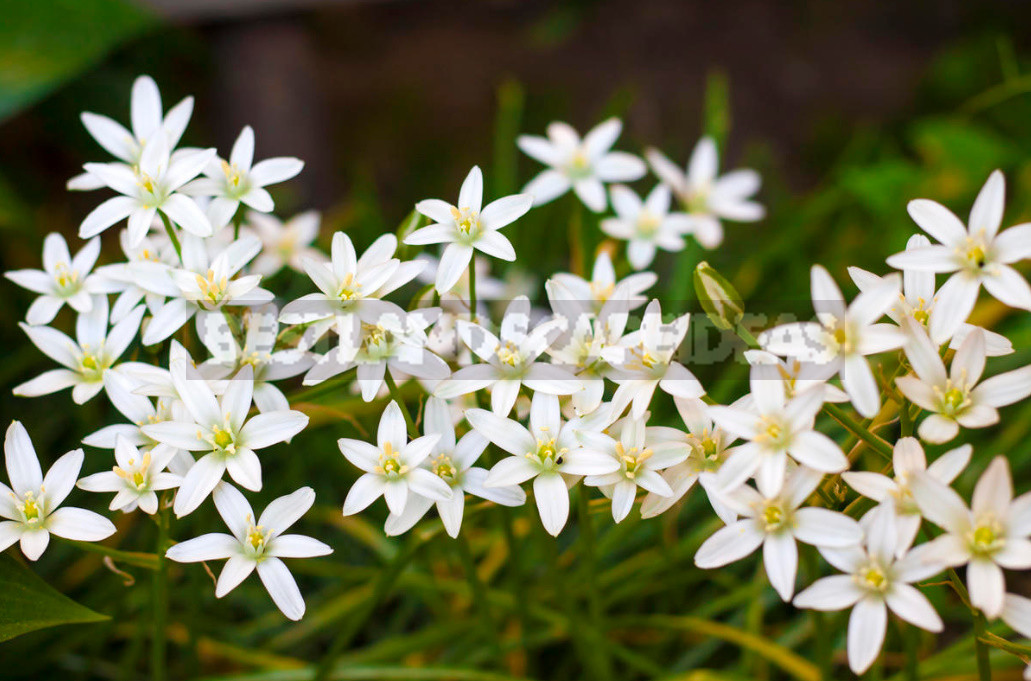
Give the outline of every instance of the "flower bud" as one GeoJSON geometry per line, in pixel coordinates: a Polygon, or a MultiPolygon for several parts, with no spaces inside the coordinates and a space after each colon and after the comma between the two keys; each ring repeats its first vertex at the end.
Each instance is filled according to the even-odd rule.
{"type": "Polygon", "coordinates": [[[702,261],[697,265],[693,276],[695,293],[703,309],[712,322],[720,329],[729,330],[735,328],[742,318],[744,311],[744,306],[742,298],[733,285],[706,262],[702,261]]]}

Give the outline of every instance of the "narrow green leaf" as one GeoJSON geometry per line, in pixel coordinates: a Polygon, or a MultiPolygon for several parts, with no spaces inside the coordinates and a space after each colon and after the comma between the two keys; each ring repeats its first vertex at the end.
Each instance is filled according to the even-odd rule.
{"type": "Polygon", "coordinates": [[[9,556],[0,555],[0,643],[31,631],[65,624],[98,622],[109,618],[79,604],[55,590],[43,580],[9,556]]]}

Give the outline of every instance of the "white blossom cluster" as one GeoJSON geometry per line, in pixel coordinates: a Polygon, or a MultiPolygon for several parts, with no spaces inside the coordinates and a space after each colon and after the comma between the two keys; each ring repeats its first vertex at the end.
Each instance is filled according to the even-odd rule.
{"type": "MultiPolygon", "coordinates": [[[[261,450],[294,437],[309,421],[274,383],[296,376],[308,387],[334,378],[369,402],[386,398],[375,441],[340,438],[341,454],[362,472],[344,500],[343,514],[360,513],[382,496],[389,511],[384,532],[394,536],[412,529],[434,505],[448,535],[459,536],[467,494],[510,507],[525,505],[529,489],[546,532],[557,536],[568,521],[571,488],[598,487],[620,523],[638,502],[646,519],[673,510],[697,482],[724,526],[694,556],[699,568],[722,567],[762,549],[765,572],[778,595],[802,609],[852,610],[847,635],[848,663],[857,674],[869,669],[882,647],[889,613],[931,632],[944,623],[915,583],[964,565],[970,606],[1031,636],[1031,600],[1007,594],[1004,570],[1031,569],[1031,494],[1015,497],[1006,457],[992,458],[967,504],[951,486],[975,455],[964,443],[928,463],[922,443],[941,444],[999,421],[999,409],[1031,395],[1031,366],[983,378],[988,358],[1014,352],[1006,337],[967,323],[982,288],[1005,305],[1031,311],[1031,287],[1011,265],[1031,257],[1031,224],[1003,229],[1004,179],[996,170],[977,197],[967,224],[933,200],[911,201],[909,214],[924,232],[886,262],[898,271],[882,276],[852,267],[850,274],[860,293],[849,304],[828,270],[815,265],[810,273],[815,321],[787,323],[751,336],[749,393],[728,405],[715,404],[682,360],[689,314],[670,318],[645,294],[658,280],[648,269],[658,250],[680,251],[689,235],[710,249],[722,242],[722,221],[756,221],[765,211],[751,198],[761,182],[753,170],[720,174],[714,140],[700,140],[684,171],[655,149],[642,158],[612,149],[622,130],[619,120],[607,120],[582,137],[566,123],[552,123],[546,137],[520,136],[519,149],[547,167],[518,194],[486,201],[482,171],[472,168],[453,203],[433,198],[417,202],[418,227],[400,235],[407,247],[441,244],[439,255],[400,259],[398,237],[385,233],[360,254],[348,234],[334,233],[328,257],[315,247],[319,217],[309,213],[280,223],[265,187],[297,175],[302,162],[281,157],[254,163],[254,132],[245,127],[226,161],[213,149],[176,148],[193,108],[189,98],[164,114],[154,81],[142,76],[132,88],[131,130],[105,117],[83,114],[85,127],[117,161],[87,164],[71,188],[115,190],[81,224],[85,246],[72,258],[62,236],[46,237],[42,269],[7,272],[7,278],[39,295],[22,326],[32,342],[61,366],[14,389],[20,396],[44,395],[70,387],[77,404],[103,393],[128,422],[102,428],[82,441],[89,447],[114,450],[113,470],[77,480],[83,490],[114,494],[110,510],[162,513],[164,498],[181,518],[211,498],[231,533],[201,535],[168,547],[167,558],[184,562],[226,559],[215,593],[223,597],[255,569],[283,614],[298,620],[305,604],[283,560],[328,554],[330,547],[312,538],[284,532],[315,503],[310,487],[279,498],[257,517],[242,492],[262,489],[261,450]],[[548,310],[517,294],[495,324],[483,295],[502,286],[478,269],[487,257],[513,262],[518,255],[506,235],[526,212],[571,190],[593,212],[614,211],[598,223],[605,235],[627,242],[623,260],[612,242],[598,253],[590,277],[556,273],[546,283],[548,310]],[[286,266],[308,275],[315,291],[278,308],[261,281],[286,266]],[[821,578],[796,595],[798,541],[812,546],[839,575],[821,578]],[[96,268],[102,231],[124,222],[118,239],[125,260],[96,268]],[[851,453],[818,427],[821,412],[831,416],[860,440],[851,453]],[[684,427],[648,425],[655,400],[672,400],[684,427]],[[405,306],[388,299],[419,277],[434,284],[405,306]],[[49,325],[65,303],[77,314],[74,339],[49,325]],[[865,445],[886,458],[876,471],[853,470],[865,445]],[[650,167],[659,181],[644,199],[623,184],[641,179],[650,167]],[[904,436],[891,443],[870,429],[897,416],[904,436]],[[839,479],[865,499],[847,505],[835,488],[839,479]]],[[[71,491],[83,461],[83,450],[68,453],[43,476],[25,429],[16,421],[8,431],[5,452],[11,487],[0,490],[0,548],[20,540],[25,556],[39,558],[50,535],[95,542],[115,532],[109,520],[85,510],[57,507],[71,491]]],[[[735,329],[739,305],[724,280],[697,269],[718,324],[735,329]]]]}

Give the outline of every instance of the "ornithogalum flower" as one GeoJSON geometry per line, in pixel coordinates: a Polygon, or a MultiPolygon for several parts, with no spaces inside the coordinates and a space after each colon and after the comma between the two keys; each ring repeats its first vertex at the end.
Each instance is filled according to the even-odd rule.
{"type": "Polygon", "coordinates": [[[5,277],[22,287],[40,295],[27,310],[26,321],[29,325],[40,325],[50,323],[65,303],[78,313],[89,312],[92,308],[93,298],[91,294],[106,292],[104,282],[91,272],[100,252],[100,238],[91,239],[75,256],[71,257],[64,237],[57,233],[51,233],[44,239],[43,254],[43,270],[25,269],[5,272],[5,277]]]}
{"type": "Polygon", "coordinates": [[[117,462],[111,471],[96,473],[78,481],[77,487],[92,492],[111,492],[116,493],[109,506],[111,511],[120,510],[127,513],[138,507],[147,514],[157,513],[159,502],[157,492],[175,488],[181,483],[181,477],[164,470],[176,455],[177,449],[167,445],[158,445],[142,452],[122,436],[117,436],[114,453],[117,462]]]}

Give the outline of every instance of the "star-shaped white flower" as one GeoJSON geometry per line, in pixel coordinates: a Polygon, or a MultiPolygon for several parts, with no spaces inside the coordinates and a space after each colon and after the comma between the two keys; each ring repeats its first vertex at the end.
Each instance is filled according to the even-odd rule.
{"type": "Polygon", "coordinates": [[[707,413],[722,429],[749,442],[735,448],[718,473],[721,488],[732,490],[754,475],[759,490],[766,496],[776,496],[784,483],[789,457],[798,463],[823,473],[838,473],[848,468],[848,461],[841,449],[832,439],[814,429],[815,416],[823,404],[823,390],[818,386],[812,387],[789,400],[775,367],[768,365],[755,365],[750,373],[751,404],[740,406],[710,406],[707,413]]]}
{"type": "Polygon", "coordinates": [[[253,129],[246,125],[233,145],[229,159],[211,158],[202,171],[205,177],[194,180],[181,188],[184,194],[196,196],[211,197],[206,213],[214,229],[218,229],[228,224],[235,214],[241,203],[261,213],[270,213],[274,208],[274,203],[265,186],[289,180],[302,171],[304,164],[300,159],[289,157],[277,157],[253,163],[255,140],[253,129]]]}
{"type": "Polygon", "coordinates": [[[670,496],[649,493],[642,502],[641,509],[642,518],[655,517],[668,510],[688,493],[696,482],[703,488],[712,507],[719,517],[728,524],[737,519],[737,514],[722,502],[717,473],[733,449],[728,449],[738,438],[716,426],[708,414],[708,406],[700,399],[674,398],[675,405],[688,430],[686,434],[677,428],[661,427],[650,428],[653,439],[660,441],[666,439],[685,443],[688,448],[688,456],[683,462],[670,467],[662,472],[662,476],[674,493],[670,496]]]}
{"type": "Polygon", "coordinates": [[[464,513],[466,493],[506,506],[522,506],[526,499],[525,492],[516,485],[490,488],[483,486],[489,471],[474,465],[488,444],[488,439],[473,429],[457,440],[450,407],[445,401],[435,397],[427,399],[424,415],[424,434],[439,436],[428,457],[419,465],[428,469],[451,487],[452,497],[446,500],[427,498],[410,489],[409,498],[401,515],[389,515],[384,528],[387,536],[395,536],[406,532],[417,523],[434,504],[449,536],[458,537],[464,513]]]}
{"type": "Polygon", "coordinates": [[[466,410],[466,417],[475,430],[512,456],[504,458],[492,467],[484,484],[488,488],[504,488],[533,479],[534,497],[544,529],[556,537],[567,522],[569,510],[569,495],[565,476],[601,475],[618,470],[620,464],[611,456],[592,448],[585,448],[579,437],[580,422],[574,420],[563,424],[558,397],[539,392],[532,399],[528,428],[515,421],[483,409],[466,410]]]}
{"type": "Polygon", "coordinates": [[[585,304],[585,311],[599,313],[609,299],[618,296],[629,302],[629,309],[635,309],[649,301],[641,294],[657,282],[658,276],[651,272],[640,272],[631,274],[617,281],[614,265],[608,252],[600,251],[597,255],[592,269],[590,281],[572,273],[556,273],[548,280],[561,287],[561,301],[577,301],[585,304]]]}
{"type": "Polygon", "coordinates": [[[776,371],[763,370],[765,378],[772,378],[776,375],[783,379],[786,396],[790,399],[814,386],[824,391],[824,402],[839,403],[850,401],[848,395],[839,388],[827,382],[834,376],[834,366],[816,362],[804,362],[794,357],[782,358],[767,351],[751,349],[744,351],[743,355],[750,366],[769,365],[775,367],[776,371]]]}
{"type": "Polygon", "coordinates": [[[928,555],[949,567],[966,566],[966,578],[971,604],[992,620],[1000,615],[1004,606],[1005,582],[1003,569],[1025,570],[1031,567],[1031,492],[1013,500],[1013,488],[1008,461],[999,455],[994,459],[976,484],[969,510],[957,492],[925,473],[913,476],[910,486],[913,496],[923,516],[947,532],[928,543],[928,555]]]}
{"type": "Polygon", "coordinates": [[[648,409],[657,387],[674,397],[689,398],[699,398],[706,392],[694,375],[674,358],[687,332],[689,324],[689,314],[685,314],[665,324],[662,319],[661,305],[658,300],[652,300],[646,309],[639,330],[626,335],[615,345],[610,345],[601,352],[612,368],[612,378],[618,386],[612,400],[613,416],[619,416],[630,404],[632,418],[641,418],[648,409]]]}
{"type": "Polygon", "coordinates": [[[894,525],[894,516],[886,506],[874,508],[864,519],[867,534],[865,545],[846,548],[820,548],[821,555],[835,567],[846,574],[822,578],[797,595],[793,601],[795,607],[823,611],[836,611],[852,607],[847,636],[847,652],[849,665],[853,672],[860,675],[866,672],[878,656],[885,638],[888,609],[907,622],[928,631],[939,632],[943,629],[942,620],[928,600],[912,583],[924,580],[941,571],[944,566],[928,558],[924,545],[900,556],[896,549],[897,531],[894,525]]]}
{"type": "Polygon", "coordinates": [[[915,404],[932,413],[919,424],[918,433],[922,440],[932,443],[943,443],[952,439],[958,434],[960,426],[967,428],[983,428],[997,423],[999,419],[997,408],[1015,403],[1031,395],[1031,365],[991,377],[979,384],[986,362],[986,343],[983,331],[979,328],[973,329],[960,346],[953,358],[948,373],[938,351],[924,330],[914,320],[903,320],[909,337],[905,347],[906,355],[916,374],[897,378],[896,383],[903,394],[915,404]]]}
{"type": "Polygon", "coordinates": [[[307,211],[297,215],[284,222],[272,215],[253,211],[247,214],[246,223],[262,241],[263,247],[261,253],[250,265],[250,271],[267,277],[277,273],[284,267],[288,267],[304,274],[303,259],[326,260],[322,252],[311,246],[319,232],[321,218],[317,211],[307,211]]]}
{"type": "Polygon", "coordinates": [[[440,308],[423,308],[406,313],[385,312],[376,323],[360,322],[359,327],[340,337],[338,346],[320,358],[304,378],[304,385],[313,385],[356,367],[357,381],[365,401],[372,401],[381,390],[387,371],[395,379],[413,377],[431,381],[441,381],[450,375],[450,368],[445,361],[426,348],[427,339],[426,328],[439,316],[440,308]]]}
{"type": "Polygon", "coordinates": [[[140,326],[145,308],[140,306],[108,330],[108,303],[105,295],[94,296],[91,311],[79,315],[76,324],[76,341],[52,327],[20,325],[36,348],[64,367],[45,372],[39,376],[15,387],[13,394],[26,397],[35,397],[49,394],[71,387],[73,400],[80,405],[91,399],[104,388],[104,376],[116,363],[135,337],[140,326]]]}
{"type": "Polygon", "coordinates": [[[282,559],[318,557],[332,553],[332,548],[317,540],[300,534],[285,534],[286,530],[304,515],[314,503],[316,493],[308,486],[270,502],[257,521],[250,505],[239,491],[227,483],[221,483],[213,494],[216,508],[233,535],[214,532],[181,542],[167,549],[166,556],[172,560],[185,563],[227,559],[216,584],[216,597],[223,598],[255,570],[276,606],[287,618],[296,621],[304,617],[305,603],[295,581],[282,559]]]}
{"type": "Polygon", "coordinates": [[[652,189],[644,201],[631,189],[623,185],[616,185],[610,188],[611,201],[617,217],[602,220],[600,227],[604,233],[614,238],[628,241],[627,248],[627,258],[633,268],[639,271],[651,266],[657,249],[673,252],[681,251],[685,245],[682,235],[690,230],[692,223],[690,216],[684,213],[670,212],[671,194],[668,186],[661,184],[652,189]]]}
{"type": "Polygon", "coordinates": [[[647,172],[644,162],[634,154],[610,150],[622,131],[622,124],[619,119],[611,118],[599,124],[581,139],[578,133],[566,123],[554,122],[547,126],[547,137],[520,135],[516,143],[525,154],[549,167],[524,186],[523,192],[533,196],[534,204],[538,206],[551,201],[572,189],[584,204],[593,212],[603,212],[607,204],[604,183],[631,182],[641,178],[647,172]]]}
{"type": "Polygon", "coordinates": [[[436,274],[435,287],[439,294],[449,292],[457,283],[469,266],[474,250],[508,261],[515,261],[516,255],[511,243],[499,230],[515,221],[529,211],[533,204],[532,196],[525,193],[500,198],[483,207],[483,177],[479,166],[474,166],[462,184],[457,206],[438,199],[424,200],[415,205],[417,211],[433,220],[433,224],[414,231],[405,238],[405,243],[411,245],[446,243],[436,274]]]}
{"type": "Polygon", "coordinates": [[[51,534],[68,539],[93,542],[107,538],[115,532],[115,526],[106,518],[88,510],[71,507],[58,508],[73,489],[84,458],[82,449],[71,451],[59,458],[44,476],[29,435],[20,422],[13,420],[6,433],[4,446],[5,462],[11,488],[0,482],[0,518],[5,518],[0,523],[0,552],[19,541],[23,553],[29,560],[36,561],[48,546],[51,534]]]}
{"type": "Polygon", "coordinates": [[[206,319],[213,313],[220,320],[223,316],[221,310],[226,306],[253,306],[268,303],[272,298],[271,292],[259,287],[261,276],[254,274],[237,276],[244,266],[260,251],[261,243],[255,236],[244,236],[230,244],[213,258],[202,239],[191,235],[184,235],[182,242],[183,267],[167,272],[154,263],[134,263],[134,270],[142,286],[154,291],[167,294],[170,298],[154,315],[143,334],[143,344],[148,345],[159,343],[173,334],[195,316],[198,335],[205,336],[206,319]]]}
{"type": "Polygon", "coordinates": [[[247,365],[230,380],[221,398],[217,398],[206,381],[195,374],[190,375],[186,361],[179,360],[172,363],[170,369],[173,382],[193,422],[161,422],[142,427],[145,435],[170,446],[203,454],[184,476],[175,499],[173,510],[178,518],[191,513],[206,499],[227,471],[232,479],[245,488],[255,492],[262,488],[261,464],[255,451],[292,438],[308,424],[308,417],[299,411],[285,410],[267,412],[248,418],[253,396],[253,370],[247,365]]]}
{"type": "Polygon", "coordinates": [[[842,548],[858,544],[864,535],[858,523],[842,513],[819,507],[800,507],[819,485],[823,474],[800,466],[789,475],[780,492],[770,496],[764,496],[749,486],[742,486],[723,496],[724,503],[740,515],[740,519],[720,529],[706,540],[695,555],[695,564],[705,570],[721,567],[746,557],[762,545],[764,568],[771,584],[784,601],[789,601],[794,593],[798,558],[796,540],[822,548],[842,548]]]}
{"type": "Polygon", "coordinates": [[[997,169],[990,176],[976,198],[967,225],[942,204],[926,199],[913,200],[908,205],[909,214],[918,225],[940,243],[899,252],[886,260],[894,268],[918,270],[933,273],[954,273],[939,290],[928,324],[932,339],[939,344],[952,337],[970,315],[982,284],[990,294],[1006,305],[1031,311],[1031,286],[1011,264],[1031,257],[1031,224],[1022,224],[1000,232],[1005,200],[1005,179],[997,169]]]}
{"type": "Polygon", "coordinates": [[[94,209],[81,223],[79,233],[80,238],[90,238],[128,217],[129,242],[133,246],[138,245],[147,234],[159,210],[169,219],[189,233],[202,237],[210,236],[213,232],[212,225],[193,199],[179,191],[187,182],[196,177],[215,155],[215,149],[197,150],[182,149],[171,156],[165,137],[160,135],[145,145],[138,165],[130,167],[121,163],[86,163],[87,172],[121,195],[107,200],[94,209]]]}
{"type": "Polygon", "coordinates": [[[27,310],[26,321],[31,326],[47,324],[54,319],[61,308],[66,303],[79,314],[92,310],[92,294],[107,292],[103,283],[96,275],[91,273],[100,251],[100,238],[91,239],[75,256],[71,257],[64,237],[57,233],[49,233],[43,242],[43,270],[27,269],[8,271],[4,276],[18,285],[40,295],[27,310]]]}
{"type": "MultiPolygon", "coordinates": [[[[91,136],[109,153],[130,167],[139,164],[143,150],[148,140],[152,140],[155,135],[162,134],[169,150],[176,147],[191,117],[194,101],[192,96],[186,97],[173,107],[163,117],[160,92],[153,79],[145,75],[137,78],[132,85],[130,108],[131,131],[109,117],[87,112],[81,114],[81,121],[91,136]]],[[[68,190],[90,190],[102,188],[105,182],[88,173],[84,173],[68,181],[68,190]]]]}
{"type": "Polygon", "coordinates": [[[377,433],[377,445],[349,438],[338,439],[338,446],[347,460],[365,472],[350,489],[344,503],[343,512],[345,516],[357,513],[365,509],[379,497],[383,496],[391,513],[400,516],[404,514],[411,491],[422,497],[437,501],[450,501],[454,495],[451,486],[439,476],[420,465],[430,454],[442,434],[434,432],[417,438],[409,442],[404,417],[398,404],[392,400],[382,414],[377,433]]]}
{"type": "Polygon", "coordinates": [[[765,216],[765,208],[749,198],[759,189],[761,179],[758,173],[749,169],[734,170],[718,178],[719,159],[715,142],[711,137],[703,137],[696,145],[687,164],[686,173],[656,149],[649,149],[645,154],[653,171],[660,180],[670,187],[688,213],[691,222],[690,231],[705,248],[716,248],[723,240],[722,219],[740,222],[752,222],[760,220],[765,216]]]}
{"type": "Polygon", "coordinates": [[[904,344],[906,337],[898,327],[890,324],[876,323],[896,301],[901,282],[898,274],[888,276],[880,286],[860,294],[847,308],[840,290],[828,272],[816,264],[811,271],[812,298],[818,321],[785,324],[763,332],[757,340],[764,349],[774,354],[826,365],[831,375],[840,372],[843,385],[857,411],[866,418],[872,417],[880,410],[880,391],[865,356],[897,349],[904,344]]]}
{"type": "Polygon", "coordinates": [[[177,487],[181,481],[180,476],[164,470],[177,454],[177,449],[164,444],[142,452],[122,436],[117,436],[114,451],[117,464],[111,470],[90,475],[78,481],[77,487],[92,492],[112,492],[116,493],[109,506],[112,511],[120,510],[127,513],[138,507],[145,513],[152,515],[157,512],[159,502],[157,492],[177,487]]]}
{"type": "Polygon", "coordinates": [[[689,448],[685,442],[663,438],[655,438],[652,429],[646,428],[645,419],[624,418],[619,424],[618,440],[602,433],[593,437],[591,446],[613,458],[619,468],[611,473],[590,475],[583,480],[585,485],[600,488],[605,495],[611,498],[611,509],[614,522],[619,523],[630,513],[639,488],[656,495],[668,498],[673,496],[674,492],[660,472],[683,462],[688,458],[689,448]]]}
{"type": "Polygon", "coordinates": [[[928,466],[924,451],[918,440],[912,437],[902,437],[895,443],[893,450],[893,479],[883,474],[870,471],[849,471],[842,473],[842,477],[848,485],[861,495],[891,508],[895,515],[895,526],[898,533],[896,554],[899,558],[910,549],[920,529],[922,515],[912,495],[910,484],[915,475],[925,473],[944,485],[950,485],[969,464],[973,447],[967,444],[944,453],[928,466]]]}
{"type": "MultiPolygon", "coordinates": [[[[904,327],[903,320],[909,316],[925,328],[937,301],[935,273],[921,269],[902,268],[902,290],[896,303],[886,313],[894,322],[904,327]]],[[[986,342],[986,351],[988,356],[998,356],[1010,354],[1014,351],[1012,342],[1003,335],[982,328],[986,342]]],[[[857,267],[848,267],[848,273],[861,292],[874,289],[884,282],[884,278],[857,267]]],[[[973,329],[978,328],[968,323],[963,323],[950,338],[950,348],[957,349],[973,329]]],[[[931,245],[930,239],[921,234],[913,234],[908,241],[906,252],[916,251],[931,245]]]]}

